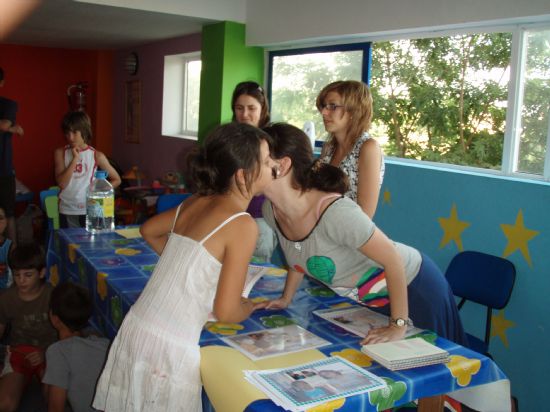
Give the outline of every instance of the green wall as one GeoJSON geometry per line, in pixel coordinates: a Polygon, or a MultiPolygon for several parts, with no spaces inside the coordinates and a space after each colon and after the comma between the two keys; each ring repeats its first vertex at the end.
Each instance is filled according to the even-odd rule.
{"type": "Polygon", "coordinates": [[[203,27],[202,36],[202,49],[201,53],[202,65],[199,116],[199,142],[214,128],[221,123],[230,122],[232,117],[231,104],[231,98],[234,87],[241,81],[255,81],[262,84],[264,72],[264,52],[262,47],[247,47],[245,43],[245,25],[232,22],[222,22],[203,27]]]}

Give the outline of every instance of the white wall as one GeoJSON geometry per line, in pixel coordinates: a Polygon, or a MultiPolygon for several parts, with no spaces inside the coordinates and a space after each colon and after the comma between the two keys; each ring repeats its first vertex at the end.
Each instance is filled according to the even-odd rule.
{"type": "Polygon", "coordinates": [[[358,37],[381,35],[386,32],[413,31],[423,28],[436,28],[446,26],[484,23],[488,21],[545,20],[550,21],[550,0],[544,0],[338,0],[247,0],[247,45],[265,46],[298,43],[304,44],[319,41],[351,39],[358,37]]]}

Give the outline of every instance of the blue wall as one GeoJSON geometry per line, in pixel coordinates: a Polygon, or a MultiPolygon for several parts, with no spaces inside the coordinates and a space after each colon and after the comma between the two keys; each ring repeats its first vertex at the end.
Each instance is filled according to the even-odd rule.
{"type": "MultiPolygon", "coordinates": [[[[388,160],[378,208],[374,220],[381,229],[393,239],[413,246],[432,257],[444,272],[452,257],[461,250],[476,250],[508,258],[515,264],[517,272],[516,283],[508,306],[502,311],[494,313],[490,351],[497,363],[510,379],[513,396],[518,397],[520,409],[524,411],[547,410],[550,400],[546,375],[550,362],[550,205],[550,184],[454,170],[447,170],[392,160],[388,160]]],[[[468,302],[461,312],[466,330],[482,338],[485,312],[481,306],[468,302]]]]}

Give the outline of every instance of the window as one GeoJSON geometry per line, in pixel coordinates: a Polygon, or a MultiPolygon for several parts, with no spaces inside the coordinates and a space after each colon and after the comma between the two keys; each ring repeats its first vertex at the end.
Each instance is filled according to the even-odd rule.
{"type": "Polygon", "coordinates": [[[162,134],[166,136],[170,136],[196,139],[198,130],[201,63],[200,57],[200,53],[182,54],[165,56],[164,63],[164,70],[162,134]]]}
{"type": "Polygon", "coordinates": [[[502,160],[510,67],[512,35],[508,32],[466,34],[416,39],[407,39],[373,43],[371,89],[374,102],[373,134],[379,138],[386,154],[392,156],[491,169],[502,169],[502,160]]]}
{"type": "Polygon", "coordinates": [[[369,43],[347,45],[274,52],[270,53],[270,72],[271,120],[275,122],[284,121],[303,129],[306,122],[313,122],[313,128],[317,141],[325,135],[322,119],[317,110],[315,103],[317,95],[323,87],[331,82],[341,79],[359,80],[368,79],[369,43]]]}
{"type": "Polygon", "coordinates": [[[514,140],[518,142],[513,164],[517,165],[516,169],[518,172],[542,175],[550,181],[550,146],[549,142],[550,136],[550,29],[546,30],[525,30],[521,32],[518,41],[521,45],[522,54],[519,58],[520,83],[517,104],[519,115],[519,125],[516,125],[514,140]]]}
{"type": "MultiPolygon", "coordinates": [[[[315,97],[326,84],[337,79],[361,79],[370,85],[374,101],[374,116],[371,134],[377,138],[387,155],[404,158],[498,171],[503,174],[550,180],[550,27],[509,25],[498,29],[480,30],[436,36],[422,32],[392,41],[375,40],[366,56],[370,59],[367,63],[347,55],[322,60],[323,64],[310,59],[319,49],[302,49],[293,54],[286,50],[282,56],[295,58],[293,68],[281,58],[281,52],[270,52],[270,75],[272,91],[272,111],[274,120],[284,120],[302,128],[304,118],[310,116],[315,122],[317,138],[325,136],[320,117],[315,108],[315,97]]],[[[363,43],[368,51],[368,43],[363,43]]]]}

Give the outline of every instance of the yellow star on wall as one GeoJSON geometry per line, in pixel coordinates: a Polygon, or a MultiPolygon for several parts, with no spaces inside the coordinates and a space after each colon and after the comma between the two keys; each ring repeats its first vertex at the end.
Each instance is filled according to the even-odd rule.
{"type": "Polygon", "coordinates": [[[501,340],[506,348],[510,347],[507,339],[506,332],[507,328],[515,327],[515,322],[508,320],[504,317],[504,310],[500,310],[498,315],[493,315],[491,320],[492,326],[490,336],[498,336],[501,340]]]}
{"type": "Polygon", "coordinates": [[[386,189],[383,194],[383,203],[385,204],[389,204],[391,207],[391,192],[387,189],[386,189]]]}
{"type": "Polygon", "coordinates": [[[515,225],[503,224],[500,225],[504,233],[508,240],[508,243],[503,253],[503,257],[507,257],[518,249],[519,250],[531,268],[532,264],[527,243],[530,240],[539,234],[539,232],[525,228],[524,223],[522,210],[520,209],[516,218],[515,225]]]}
{"type": "Polygon", "coordinates": [[[445,233],[440,243],[439,248],[442,248],[450,242],[454,241],[459,251],[462,251],[463,249],[461,237],[461,233],[471,224],[464,221],[459,221],[455,203],[453,205],[451,210],[451,214],[449,218],[438,218],[439,223],[445,233]]]}

